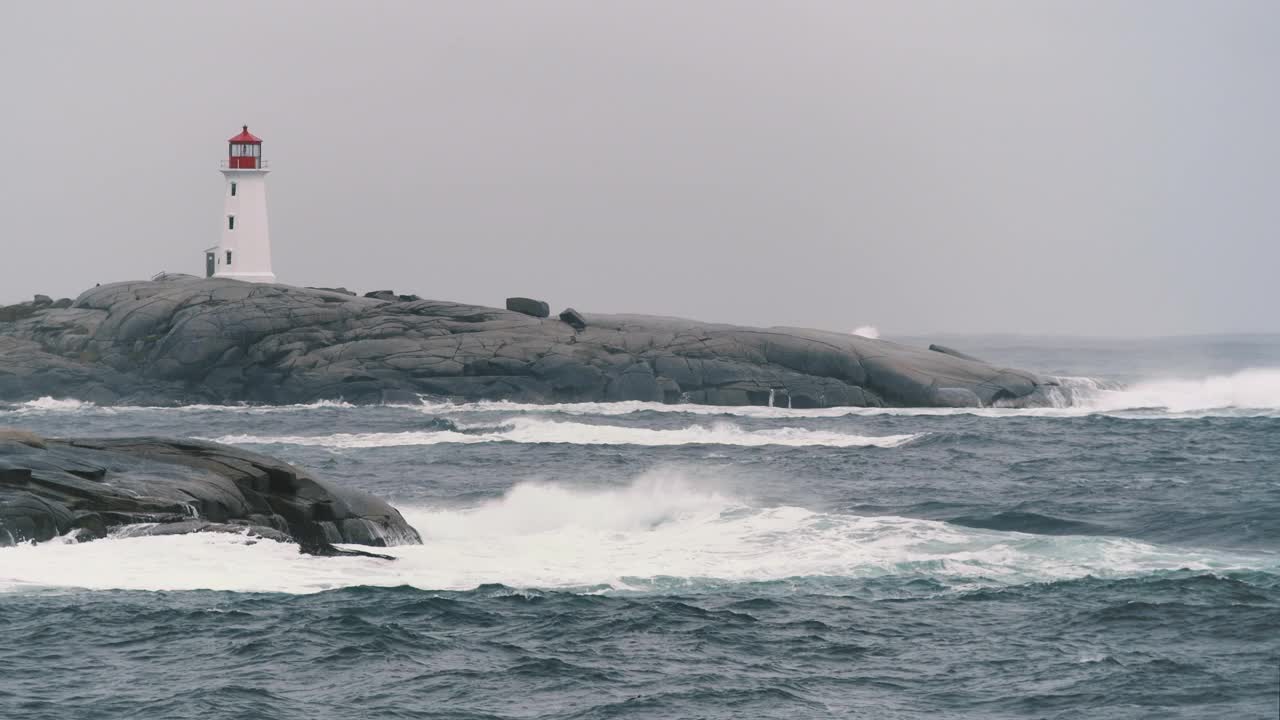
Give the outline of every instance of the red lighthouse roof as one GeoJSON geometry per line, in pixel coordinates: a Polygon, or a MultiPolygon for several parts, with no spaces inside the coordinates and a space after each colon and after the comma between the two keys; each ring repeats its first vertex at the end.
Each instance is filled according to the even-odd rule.
{"type": "Polygon", "coordinates": [[[261,143],[262,139],[252,134],[248,130],[247,125],[242,126],[242,132],[235,136],[229,139],[229,143],[261,143]]]}

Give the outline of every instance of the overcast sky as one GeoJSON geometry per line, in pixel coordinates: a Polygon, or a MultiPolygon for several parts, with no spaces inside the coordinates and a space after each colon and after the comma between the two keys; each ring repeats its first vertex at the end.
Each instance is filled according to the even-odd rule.
{"type": "Polygon", "coordinates": [[[0,202],[0,301],[75,295],[91,285],[173,271],[203,274],[203,249],[217,242],[222,224],[224,142],[245,123],[265,140],[275,272],[287,284],[379,289],[492,305],[519,293],[588,312],[644,312],[759,325],[790,324],[845,330],[871,323],[886,333],[1001,332],[1135,335],[1280,330],[1280,1],[863,2],[634,1],[166,2],[11,2],[3,10],[0,202]]]}

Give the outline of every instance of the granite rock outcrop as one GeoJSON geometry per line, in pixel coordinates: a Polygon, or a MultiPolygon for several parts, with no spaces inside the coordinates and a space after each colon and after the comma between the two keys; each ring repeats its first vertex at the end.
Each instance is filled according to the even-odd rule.
{"type": "Polygon", "coordinates": [[[425,299],[384,290],[361,297],[340,291],[165,274],[156,280],[107,284],[85,291],[68,307],[48,305],[0,308],[0,401],[66,396],[101,404],[256,403],[287,404],[338,398],[357,403],[404,402],[426,395],[465,400],[498,399],[527,402],[640,401],[807,407],[852,406],[986,406],[1002,402],[1035,403],[1050,381],[1027,371],[997,367],[953,351],[936,351],[843,333],[788,327],[753,328],[664,317],[565,312],[560,320],[503,309],[425,299]]]}
{"type": "Polygon", "coordinates": [[[98,539],[113,531],[127,535],[182,534],[196,532],[229,532],[298,543],[305,552],[326,555],[349,553],[333,547],[334,542],[376,546],[421,543],[417,533],[394,508],[378,498],[319,479],[294,466],[260,454],[210,442],[151,438],[47,439],[25,431],[0,429],[0,545],[46,540],[74,532],[80,540],[98,539]]]}

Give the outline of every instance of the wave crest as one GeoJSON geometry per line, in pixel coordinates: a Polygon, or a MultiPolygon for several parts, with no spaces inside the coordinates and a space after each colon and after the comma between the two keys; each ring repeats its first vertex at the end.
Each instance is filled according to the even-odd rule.
{"type": "Polygon", "coordinates": [[[398,546],[379,551],[398,557],[396,563],[356,558],[317,559],[299,555],[295,546],[218,533],[163,537],[112,538],[83,544],[49,543],[0,549],[0,591],[49,586],[159,590],[215,589],[237,591],[307,593],[342,587],[409,585],[427,590],[469,589],[494,582],[513,587],[587,590],[696,590],[718,584],[810,578],[920,578],[958,589],[1093,577],[1114,578],[1184,570],[1217,573],[1278,570],[1275,556],[1155,545],[1123,538],[1080,535],[1035,535],[896,516],[862,516],[790,506],[761,506],[741,497],[716,477],[697,477],[675,467],[643,474],[625,485],[600,488],[538,483],[519,484],[500,497],[466,508],[399,508],[423,536],[423,546],[398,546]]]}
{"type": "MultiPolygon", "coordinates": [[[[432,415],[467,413],[553,414],[587,416],[622,416],[646,412],[703,416],[733,416],[766,419],[893,415],[919,415],[1040,416],[1047,417],[1104,414],[1118,417],[1147,419],[1164,417],[1247,416],[1280,417],[1280,368],[1252,368],[1228,374],[1196,378],[1149,379],[1128,385],[1096,378],[1064,376],[1054,378],[1058,384],[1021,400],[1000,403],[992,408],[874,408],[842,407],[799,409],[756,406],[722,406],[641,402],[535,404],[506,401],[457,402],[425,397],[418,403],[385,406],[432,415]]],[[[103,415],[149,412],[227,412],[253,415],[358,408],[342,400],[321,400],[301,405],[219,405],[203,404],[168,407],[134,406],[101,406],[79,399],[43,397],[36,400],[0,406],[0,415],[88,414],[103,415]]],[[[682,442],[636,442],[632,444],[683,444],[693,442],[728,444],[834,445],[843,446],[878,443],[802,441],[798,437],[771,442],[753,441],[749,434],[737,440],[690,440],[682,442]]],[[[518,442],[572,442],[576,440],[525,439],[518,429],[502,440],[518,442]]],[[[474,437],[456,442],[498,441],[491,437],[480,441],[474,437]]],[[[597,444],[624,444],[603,437],[597,444]]],[[[721,433],[726,439],[734,433],[721,433]]]]}
{"type": "Polygon", "coordinates": [[[114,415],[124,413],[157,412],[238,412],[252,414],[260,414],[303,411],[321,409],[351,409],[357,406],[342,400],[324,399],[305,404],[285,405],[219,404],[198,404],[167,406],[118,405],[101,406],[93,402],[70,398],[56,398],[45,396],[38,399],[9,405],[0,404],[0,413],[25,414],[85,414],[114,415]]]}
{"type": "Polygon", "coordinates": [[[1130,410],[1157,410],[1173,414],[1205,413],[1215,411],[1280,411],[1280,368],[1258,368],[1243,370],[1232,374],[1193,379],[1152,379],[1125,386],[1089,378],[1059,377],[1060,384],[1050,396],[1056,406],[1080,408],[1093,412],[1110,412],[1130,410]]]}
{"type": "Polygon", "coordinates": [[[87,411],[97,407],[95,403],[71,398],[54,398],[50,396],[45,396],[34,400],[19,403],[12,407],[12,411],[20,414],[33,413],[70,413],[87,411]]]}

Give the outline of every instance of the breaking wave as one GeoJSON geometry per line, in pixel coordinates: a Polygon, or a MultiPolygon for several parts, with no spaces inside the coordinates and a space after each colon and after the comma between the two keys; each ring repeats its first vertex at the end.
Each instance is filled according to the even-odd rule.
{"type": "MultiPolygon", "coordinates": [[[[972,415],[987,417],[1068,417],[1096,414],[1135,419],[1190,418],[1213,416],[1252,417],[1280,417],[1280,368],[1255,368],[1228,374],[1196,378],[1151,379],[1128,385],[1090,377],[1056,377],[1058,384],[1026,400],[984,408],[874,408],[840,407],[808,409],[756,406],[720,406],[631,401],[627,402],[538,404],[503,401],[456,402],[425,397],[417,404],[388,405],[384,407],[436,415],[463,413],[558,414],[588,416],[621,416],[644,412],[673,413],[700,416],[733,416],[766,419],[893,415],[927,416],[972,415]]],[[[259,414],[304,412],[359,407],[341,400],[324,400],[298,405],[225,405],[203,404],[168,407],[136,406],[100,406],[88,401],[45,397],[21,403],[0,405],[0,416],[78,414],[111,415],[145,412],[203,412],[259,414]]],[[[545,442],[524,437],[515,427],[504,440],[516,442],[545,442]]],[[[722,444],[807,444],[803,442],[756,443],[749,439],[722,444]]],[[[684,444],[668,442],[637,442],[633,444],[684,444]]],[[[718,440],[690,440],[685,442],[722,442],[718,440]]],[[[473,438],[456,442],[492,441],[473,438]]],[[[615,442],[604,438],[596,442],[615,442]]]]}
{"type": "Polygon", "coordinates": [[[898,446],[917,438],[919,434],[872,436],[788,427],[750,431],[728,422],[717,422],[707,425],[691,425],[677,430],[553,421],[534,417],[514,417],[497,426],[478,426],[447,422],[438,423],[439,428],[426,431],[363,433],[342,433],[312,436],[291,435],[287,436],[230,435],[214,438],[215,442],[235,444],[278,444],[319,446],[335,448],[362,448],[453,443],[465,444],[499,442],[524,443],[559,443],[583,445],[626,445],[659,446],[689,445],[873,447],[889,448],[898,446]]]}
{"type": "Polygon", "coordinates": [[[424,398],[421,405],[407,406],[432,415],[473,412],[554,413],[573,415],[617,416],[643,412],[673,413],[761,418],[826,418],[889,415],[924,416],[973,415],[987,417],[1069,417],[1097,414],[1136,419],[1204,417],[1209,416],[1280,416],[1280,368],[1262,368],[1196,379],[1147,380],[1127,386],[1117,382],[1087,377],[1054,377],[1059,384],[1032,399],[1044,405],[1034,407],[1007,405],[983,408],[874,408],[840,407],[807,409],[755,406],[720,406],[639,402],[540,404],[493,401],[458,403],[424,398]]]}
{"type": "Polygon", "coordinates": [[[1152,379],[1125,386],[1089,378],[1059,378],[1061,385],[1055,391],[1055,404],[1062,408],[1083,410],[1096,413],[1110,413],[1139,410],[1156,411],[1177,415],[1201,415],[1224,411],[1230,414],[1271,414],[1280,409],[1280,368],[1259,368],[1243,370],[1232,374],[1193,379],[1152,379]]]}
{"type": "Polygon", "coordinates": [[[8,412],[20,414],[35,413],[68,413],[83,412],[97,407],[94,403],[71,398],[59,399],[46,396],[38,399],[17,404],[7,407],[8,412]]]}
{"type": "Polygon", "coordinates": [[[1275,571],[1275,557],[1167,547],[1113,537],[1038,535],[964,527],[931,520],[832,513],[791,506],[758,507],[716,483],[668,470],[649,472],[623,487],[589,489],[553,484],[519,484],[502,497],[470,508],[401,508],[404,514],[422,533],[424,544],[379,550],[398,557],[396,563],[362,558],[316,558],[299,555],[295,546],[222,534],[107,539],[83,544],[57,542],[0,549],[0,590],[50,586],[155,590],[215,590],[305,593],[359,585],[386,586],[409,585],[424,589],[468,589],[491,582],[518,587],[598,591],[713,587],[717,584],[804,578],[924,577],[952,587],[1019,584],[1086,577],[1122,577],[1185,569],[1204,572],[1275,571]]]}
{"type": "Polygon", "coordinates": [[[164,406],[99,405],[93,402],[70,398],[54,398],[47,396],[34,400],[12,404],[0,404],[0,414],[90,414],[111,415],[144,412],[234,412],[256,414],[303,411],[321,409],[349,409],[357,406],[342,400],[320,400],[309,403],[288,405],[214,404],[199,404],[164,406]]]}

